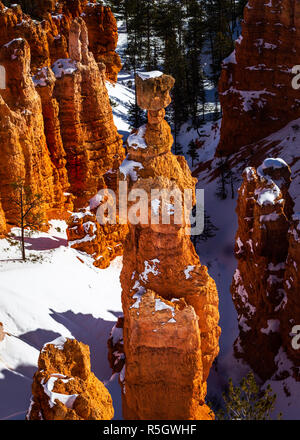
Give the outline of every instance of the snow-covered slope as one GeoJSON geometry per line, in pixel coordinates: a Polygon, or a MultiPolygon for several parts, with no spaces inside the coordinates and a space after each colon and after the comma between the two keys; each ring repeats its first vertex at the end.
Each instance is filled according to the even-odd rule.
{"type": "MultiPolygon", "coordinates": [[[[0,342],[0,419],[12,418],[23,419],[28,408],[31,391],[32,377],[36,369],[39,352],[45,343],[54,340],[57,336],[73,337],[89,345],[91,350],[92,371],[107,385],[112,395],[117,418],[121,418],[120,407],[120,388],[115,377],[110,382],[111,372],[107,358],[107,340],[111,330],[121,312],[121,292],[119,276],[123,261],[119,256],[106,271],[97,269],[92,265],[92,259],[67,247],[64,222],[54,221],[49,233],[37,232],[26,238],[28,262],[14,261],[20,257],[19,241],[15,240],[11,242],[5,239],[0,240],[0,319],[6,331],[14,336],[5,336],[4,342],[0,342]]],[[[12,229],[18,235],[18,229],[12,229]]]]}

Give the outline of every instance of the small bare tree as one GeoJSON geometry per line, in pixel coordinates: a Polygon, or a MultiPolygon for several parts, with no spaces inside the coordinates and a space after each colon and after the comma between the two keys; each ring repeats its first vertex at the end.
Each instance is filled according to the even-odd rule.
{"type": "Polygon", "coordinates": [[[26,261],[25,244],[25,229],[30,228],[28,229],[34,230],[38,229],[42,226],[43,222],[43,218],[41,210],[42,199],[42,195],[38,193],[33,193],[31,187],[25,184],[24,179],[18,179],[17,181],[11,184],[14,193],[9,199],[10,203],[15,206],[17,213],[18,211],[17,220],[17,224],[21,230],[21,242],[22,260],[26,261]]]}

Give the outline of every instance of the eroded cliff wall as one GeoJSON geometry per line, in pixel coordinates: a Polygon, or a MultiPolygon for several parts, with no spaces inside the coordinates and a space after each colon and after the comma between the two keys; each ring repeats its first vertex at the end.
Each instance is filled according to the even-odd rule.
{"type": "Polygon", "coordinates": [[[219,85],[219,93],[223,116],[221,128],[221,139],[217,150],[219,155],[229,155],[239,150],[242,146],[251,144],[282,128],[289,122],[296,119],[300,116],[300,109],[299,90],[295,90],[292,86],[292,80],[295,75],[292,71],[293,66],[299,64],[297,57],[299,50],[300,16],[300,5],[298,1],[282,0],[271,0],[267,2],[259,0],[249,0],[245,8],[241,35],[235,44],[235,51],[224,62],[219,85]]]}

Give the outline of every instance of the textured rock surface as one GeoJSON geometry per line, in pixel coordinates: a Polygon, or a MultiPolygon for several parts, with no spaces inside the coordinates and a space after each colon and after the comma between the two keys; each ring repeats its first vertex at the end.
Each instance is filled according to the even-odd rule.
{"type": "Polygon", "coordinates": [[[68,237],[69,245],[75,249],[93,256],[95,266],[103,269],[109,266],[110,262],[116,257],[122,255],[123,251],[123,244],[128,231],[127,225],[109,225],[100,225],[97,220],[95,210],[91,210],[87,208],[83,208],[79,211],[72,214],[68,221],[67,233],[68,237]]]}
{"type": "Polygon", "coordinates": [[[2,205],[7,221],[13,223],[16,214],[14,206],[10,201],[10,197],[14,197],[14,191],[10,184],[21,178],[31,187],[33,193],[40,193],[43,197],[41,208],[46,222],[48,210],[56,208],[59,210],[63,208],[64,203],[63,188],[60,182],[59,173],[52,162],[47,146],[45,135],[41,101],[30,75],[30,49],[28,43],[21,39],[16,39],[0,49],[0,63],[5,67],[7,87],[0,91],[0,127],[1,149],[0,178],[0,192],[2,200],[2,205]]]}
{"type": "Polygon", "coordinates": [[[86,25],[82,19],[78,18],[73,23],[70,32],[70,54],[72,58],[71,74],[61,75],[61,66],[65,66],[65,61],[61,60],[54,64],[53,68],[57,78],[54,93],[59,105],[59,117],[62,130],[62,139],[66,154],[68,175],[72,193],[75,197],[74,206],[83,209],[71,216],[67,232],[70,245],[76,249],[91,254],[95,260],[95,266],[102,268],[107,267],[112,259],[122,254],[124,240],[127,233],[127,225],[99,225],[95,215],[97,206],[93,207],[92,212],[83,208],[91,200],[95,200],[98,190],[106,188],[116,189],[117,173],[118,168],[124,157],[124,152],[122,140],[115,127],[107,90],[105,84],[104,65],[97,64],[92,53],[88,51],[88,38],[86,25]]]}
{"type": "MultiPolygon", "coordinates": [[[[157,205],[150,197],[151,189],[181,190],[190,189],[194,196],[195,182],[184,158],[175,156],[170,152],[173,141],[170,128],[164,119],[164,108],[157,108],[148,112],[148,124],[132,134],[128,140],[128,155],[120,168],[120,178],[128,182],[129,190],[137,189],[146,191],[149,197],[147,205],[149,216],[137,225],[130,224],[124,248],[124,266],[121,274],[122,300],[124,315],[124,348],[126,359],[126,364],[120,376],[123,390],[123,416],[127,419],[211,419],[213,415],[205,404],[206,382],[211,365],[219,350],[218,341],[220,335],[218,305],[218,295],[214,281],[210,277],[205,266],[201,265],[198,257],[187,233],[189,223],[174,224],[174,216],[171,211],[171,224],[167,225],[159,221],[155,224],[149,222],[152,210],[160,212],[163,207],[163,202],[157,205]]],[[[174,82],[171,77],[165,76],[146,81],[147,96],[138,96],[139,103],[146,102],[145,107],[154,102],[160,102],[160,106],[167,105],[170,101],[165,90],[163,100],[157,92],[162,82],[168,85],[168,93],[174,82]]],[[[178,203],[176,192],[171,203],[178,203]]]]}
{"type": "Polygon", "coordinates": [[[48,344],[41,351],[38,362],[38,369],[34,376],[32,388],[32,401],[26,418],[29,420],[112,420],[114,413],[111,396],[105,387],[94,375],[91,371],[89,347],[73,339],[68,339],[60,338],[48,344]]]}
{"type": "Polygon", "coordinates": [[[44,130],[48,149],[53,163],[57,171],[59,183],[65,193],[69,188],[69,181],[66,166],[66,155],[63,144],[59,119],[59,106],[57,100],[53,97],[53,93],[56,80],[51,68],[45,67],[37,72],[33,79],[36,89],[40,96],[42,105],[42,112],[44,124],[44,130]]]}
{"type": "MultiPolygon", "coordinates": [[[[16,213],[12,211],[8,198],[12,193],[10,183],[16,181],[18,177],[24,178],[34,192],[41,192],[45,201],[43,210],[46,223],[47,217],[67,217],[67,210],[73,210],[73,204],[79,209],[86,206],[99,189],[108,187],[115,190],[118,168],[124,157],[122,140],[116,129],[105,83],[105,64],[95,61],[94,55],[89,50],[88,32],[84,19],[79,17],[68,27],[67,43],[68,51],[60,51],[60,56],[70,56],[70,58],[61,58],[54,63],[51,69],[48,65],[58,56],[37,56],[35,52],[39,43],[43,48],[48,47],[41,26],[22,13],[19,6],[13,6],[10,10],[0,5],[0,44],[5,43],[1,50],[0,59],[6,70],[7,88],[0,93],[0,129],[4,159],[1,163],[0,174],[2,181],[0,188],[3,208],[7,220],[13,223],[16,213]],[[12,35],[23,35],[28,38],[29,44],[20,38],[9,42],[12,35]],[[27,28],[28,34],[20,32],[23,25],[27,28]],[[34,49],[31,61],[29,43],[34,49]],[[31,71],[35,72],[32,82],[31,71]]],[[[122,253],[122,242],[127,232],[126,227],[100,227],[96,225],[98,231],[97,240],[89,249],[95,253],[96,263],[98,267],[106,267],[113,257],[122,253]]],[[[98,19],[103,32],[112,32],[106,26],[106,21],[113,27],[113,19],[105,21],[98,10],[98,19]]],[[[0,210],[0,234],[5,231],[4,215],[0,210]]],[[[76,240],[83,238],[82,231],[72,232],[76,240]]],[[[47,28],[47,22],[43,21],[43,26],[47,28]]],[[[78,243],[76,248],[82,250],[78,243]]],[[[93,8],[92,3],[87,8],[93,8]]]]}
{"type": "Polygon", "coordinates": [[[299,90],[292,89],[292,80],[295,75],[292,72],[292,67],[298,63],[296,55],[299,51],[300,13],[300,5],[298,1],[282,0],[274,0],[267,2],[259,0],[250,0],[245,8],[241,37],[236,42],[235,52],[224,62],[219,87],[223,116],[221,131],[221,138],[218,150],[219,154],[230,154],[238,150],[242,145],[248,145],[265,137],[283,127],[289,122],[300,116],[299,90]]]}
{"type": "Polygon", "coordinates": [[[0,236],[4,236],[6,232],[6,221],[4,212],[2,207],[1,200],[0,202],[0,236]]]}
{"type": "Polygon", "coordinates": [[[32,70],[53,64],[57,59],[69,57],[68,44],[70,27],[74,19],[80,16],[85,20],[88,28],[90,44],[89,48],[95,56],[96,62],[105,62],[107,79],[116,82],[118,73],[121,69],[120,57],[115,51],[118,39],[117,24],[110,8],[102,6],[94,0],[90,1],[84,0],[75,1],[31,0],[21,0],[18,5],[11,1],[2,2],[10,9],[5,8],[0,1],[0,43],[5,44],[14,38],[21,37],[26,39],[31,47],[32,57],[32,70]]]}
{"type": "Polygon", "coordinates": [[[291,342],[291,340],[295,334],[299,333],[299,329],[295,332],[294,327],[300,325],[300,300],[299,295],[300,277],[300,273],[299,269],[300,265],[300,213],[298,213],[293,216],[288,236],[289,242],[289,250],[286,265],[286,270],[284,276],[284,287],[287,298],[287,302],[282,320],[282,330],[283,346],[288,356],[293,362],[292,372],[295,378],[300,382],[300,372],[299,368],[300,364],[300,348],[296,349],[291,342]]]}
{"type": "Polygon", "coordinates": [[[250,167],[245,170],[243,176],[244,180],[239,192],[237,208],[239,227],[237,232],[235,253],[238,260],[238,268],[235,273],[232,285],[232,295],[238,313],[240,334],[235,344],[235,350],[236,356],[245,359],[256,372],[264,379],[270,378],[279,368],[277,356],[281,347],[290,354],[290,360],[296,360],[294,351],[291,347],[291,328],[294,324],[290,321],[293,317],[300,319],[300,310],[296,292],[298,284],[297,270],[294,264],[297,260],[300,248],[297,239],[297,226],[291,223],[293,212],[293,202],[288,191],[291,180],[291,171],[287,164],[280,159],[270,159],[265,160],[261,166],[257,169],[250,167]]]}
{"type": "Polygon", "coordinates": [[[118,133],[114,124],[113,117],[105,82],[105,68],[103,64],[99,67],[95,60],[93,55],[88,49],[88,35],[86,25],[81,17],[73,21],[70,31],[69,45],[70,49],[70,60],[58,60],[52,68],[56,76],[56,82],[54,90],[54,96],[59,105],[59,117],[64,148],[66,153],[68,174],[72,193],[76,196],[75,207],[84,207],[91,197],[95,195],[99,189],[105,187],[106,182],[103,176],[109,170],[116,170],[124,157],[121,137],[118,133]]]}

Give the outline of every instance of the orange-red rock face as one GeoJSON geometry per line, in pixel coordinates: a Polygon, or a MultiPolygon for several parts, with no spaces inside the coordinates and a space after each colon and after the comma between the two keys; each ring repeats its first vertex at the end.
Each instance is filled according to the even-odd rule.
{"type": "Polygon", "coordinates": [[[87,203],[105,184],[103,176],[107,171],[117,169],[124,156],[121,137],[117,132],[114,122],[105,82],[105,66],[97,64],[92,53],[88,49],[88,37],[86,25],[82,18],[78,18],[73,23],[70,30],[69,45],[70,61],[58,60],[52,67],[56,77],[56,83],[54,89],[54,96],[59,105],[59,119],[61,128],[63,145],[66,152],[67,168],[71,191],[76,196],[75,207],[84,207],[87,203]]]}
{"type": "Polygon", "coordinates": [[[1,141],[0,184],[0,190],[2,205],[7,221],[13,223],[17,214],[10,198],[16,197],[11,184],[23,178],[25,183],[31,187],[33,193],[40,193],[43,199],[41,207],[46,221],[48,209],[53,208],[62,209],[64,202],[63,187],[60,180],[58,171],[52,162],[48,151],[44,129],[41,100],[35,88],[30,75],[30,49],[28,43],[21,39],[17,39],[1,47],[0,54],[0,62],[6,69],[6,89],[0,90],[0,137],[1,141]]]}
{"type": "Polygon", "coordinates": [[[0,236],[4,236],[6,232],[6,221],[4,212],[2,206],[1,201],[0,203],[0,236]]]}
{"type": "Polygon", "coordinates": [[[100,225],[97,220],[95,210],[83,209],[78,212],[73,213],[68,220],[68,224],[67,233],[69,245],[73,248],[93,256],[94,260],[94,265],[99,268],[103,269],[108,267],[110,263],[114,258],[123,254],[123,246],[128,230],[127,225],[109,225],[100,225]]]}
{"type": "MultiPolygon", "coordinates": [[[[49,34],[42,29],[48,29],[49,22],[44,20],[41,25],[23,14],[19,6],[5,8],[0,2],[0,45],[4,44],[1,50],[0,62],[6,68],[7,86],[0,94],[0,129],[3,152],[0,173],[2,180],[0,191],[5,215],[1,214],[1,231],[5,229],[5,218],[13,224],[16,213],[12,211],[8,199],[12,192],[10,184],[20,177],[24,178],[33,191],[42,193],[44,201],[44,217],[66,217],[68,210],[73,210],[73,201],[77,209],[87,206],[90,199],[102,188],[107,187],[115,189],[118,168],[124,157],[121,137],[116,130],[105,82],[105,64],[96,61],[89,49],[88,31],[83,17],[73,20],[69,12],[61,20],[65,24],[69,13],[70,19],[66,39],[68,51],[62,50],[51,56],[52,45],[48,44],[49,34]],[[28,38],[29,46],[21,37],[10,43],[12,36],[22,36],[28,38]],[[50,68],[51,61],[56,60],[58,56],[71,57],[58,59],[50,68]],[[34,48],[31,55],[29,45],[34,48]],[[39,48],[45,50],[44,56],[39,48]],[[31,72],[36,73],[31,79],[31,72]],[[19,50],[24,45],[25,50],[19,50]]],[[[96,261],[99,266],[106,267],[111,259],[122,252],[122,242],[126,234],[126,228],[104,227],[96,238],[104,242],[94,244],[99,249],[105,245],[104,262],[96,261]]],[[[117,37],[112,29],[105,28],[106,24],[113,29],[113,19],[103,18],[98,6],[83,2],[81,7],[88,6],[91,15],[94,6],[102,32],[107,33],[104,45],[108,44],[108,35],[113,32],[116,43],[117,37]]],[[[108,9],[103,10],[107,16],[111,13],[108,9]]]]}
{"type": "Polygon", "coordinates": [[[241,37],[237,40],[234,54],[225,60],[219,85],[220,98],[223,114],[220,143],[218,149],[218,153],[227,155],[238,151],[241,146],[250,144],[257,141],[282,128],[289,122],[300,116],[300,109],[299,90],[295,90],[292,86],[292,80],[294,76],[292,69],[294,65],[298,64],[297,55],[299,51],[300,13],[300,5],[298,1],[282,0],[274,0],[270,2],[266,2],[259,0],[250,0],[245,8],[241,37]]]}
{"type": "MultiPolygon", "coordinates": [[[[220,335],[218,305],[218,295],[215,284],[208,274],[206,266],[202,266],[187,233],[189,223],[173,224],[174,214],[170,224],[151,224],[151,209],[161,213],[163,202],[156,204],[156,199],[151,202],[151,189],[166,190],[175,190],[172,203],[181,203],[176,194],[176,190],[190,189],[194,197],[195,182],[183,157],[176,157],[171,153],[172,139],[170,128],[164,119],[164,106],[171,102],[166,98],[175,81],[170,77],[165,76],[160,78],[148,79],[142,95],[138,96],[138,103],[144,102],[148,111],[148,124],[132,135],[128,141],[128,155],[120,168],[120,179],[126,180],[130,190],[144,190],[149,197],[147,204],[148,216],[139,225],[130,224],[124,248],[124,266],[121,274],[122,300],[124,315],[124,348],[126,363],[121,375],[123,406],[123,416],[127,419],[212,419],[213,415],[205,404],[206,382],[211,365],[219,350],[218,341],[220,335]],[[163,94],[160,93],[162,82],[167,86],[163,94]]],[[[137,91],[141,89],[137,78],[137,91]]]]}
{"type": "MultiPolygon", "coordinates": [[[[98,190],[106,188],[116,189],[117,170],[124,157],[122,140],[115,127],[106,87],[104,74],[105,68],[103,64],[97,64],[93,56],[88,50],[88,42],[87,29],[83,20],[80,18],[75,20],[71,27],[69,44],[72,61],[67,64],[65,60],[59,60],[52,66],[56,76],[56,84],[54,90],[54,95],[59,105],[59,118],[62,134],[62,140],[66,153],[68,177],[70,184],[70,189],[75,198],[74,202],[75,208],[81,208],[87,206],[90,199],[96,196],[98,190]],[[68,70],[68,74],[61,73],[68,70]],[[81,124],[76,123],[81,120],[81,124]]],[[[82,217],[82,212],[77,212],[70,218],[67,232],[70,245],[74,248],[93,255],[97,267],[104,268],[108,266],[111,260],[122,253],[124,240],[127,233],[127,225],[99,225],[95,216],[95,212],[87,214],[86,218],[82,217]]]]}
{"type": "Polygon", "coordinates": [[[23,0],[17,5],[10,1],[3,1],[10,8],[5,8],[0,1],[0,41],[3,45],[15,38],[21,37],[26,39],[30,45],[32,56],[32,71],[44,66],[51,66],[57,59],[69,57],[68,41],[70,28],[74,19],[80,16],[85,20],[88,30],[90,43],[89,47],[97,62],[103,62],[106,66],[106,78],[113,82],[117,82],[117,76],[122,67],[119,55],[115,51],[118,39],[117,24],[110,8],[102,6],[94,0],[90,1],[84,0],[67,2],[59,1],[23,0]]]}
{"type": "Polygon", "coordinates": [[[30,407],[26,418],[29,420],[112,420],[114,413],[111,396],[103,384],[94,375],[91,371],[89,347],[73,339],[64,339],[62,337],[46,345],[41,351],[38,362],[38,369],[34,376],[32,388],[32,398],[30,407]]]}
{"type": "Polygon", "coordinates": [[[298,240],[297,224],[292,226],[293,203],[288,191],[291,179],[291,170],[281,159],[265,159],[262,165],[257,169],[250,167],[245,170],[243,183],[239,191],[237,210],[239,226],[236,238],[236,247],[235,251],[238,262],[238,268],[235,273],[232,285],[232,295],[238,314],[240,335],[235,344],[235,350],[236,356],[245,359],[253,369],[264,379],[268,379],[280,369],[279,363],[281,350],[288,354],[291,361],[299,365],[299,358],[296,351],[292,349],[291,329],[300,319],[300,311],[297,291],[298,281],[296,266],[300,249],[298,240]]]}

